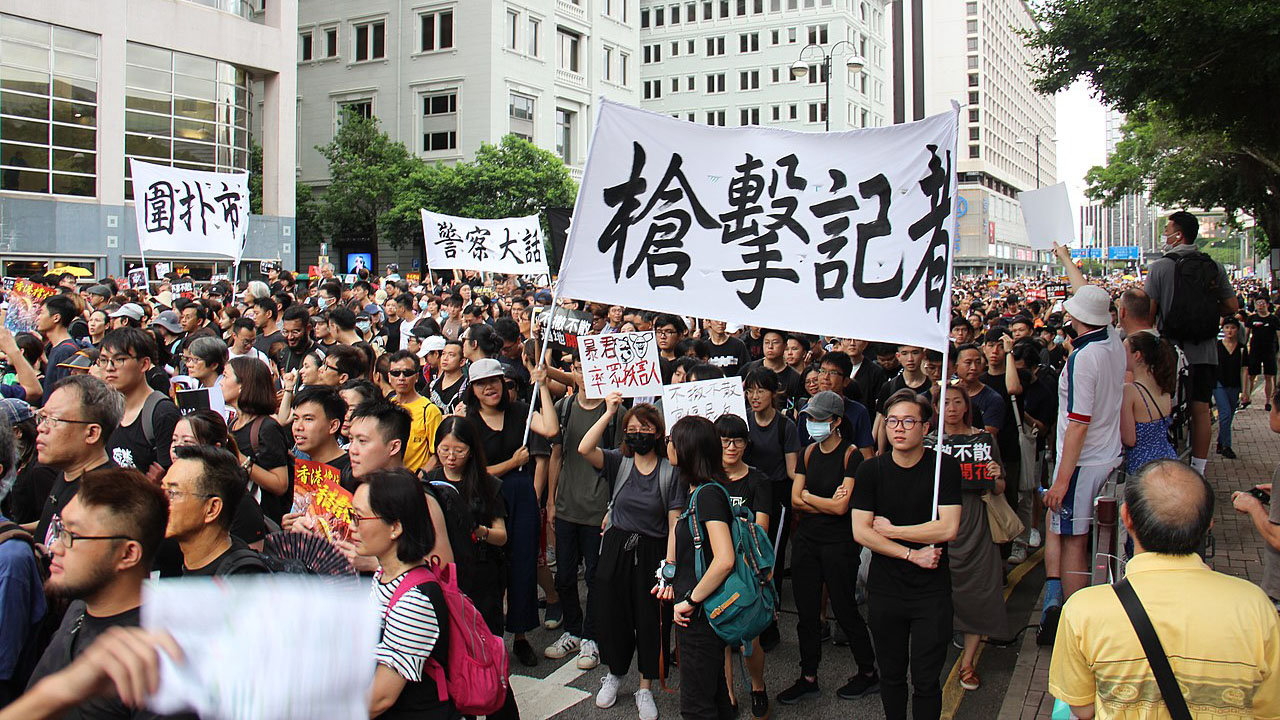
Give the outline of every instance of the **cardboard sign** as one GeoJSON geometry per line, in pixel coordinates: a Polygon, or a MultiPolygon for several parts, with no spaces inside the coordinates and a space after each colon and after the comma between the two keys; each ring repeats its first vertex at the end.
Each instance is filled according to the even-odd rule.
{"type": "Polygon", "coordinates": [[[186,415],[198,410],[213,410],[227,419],[229,414],[220,388],[199,387],[192,389],[175,389],[175,401],[181,414],[186,415]]]}
{"type": "Polygon", "coordinates": [[[24,279],[16,279],[12,289],[7,296],[8,307],[5,319],[5,327],[15,334],[22,332],[35,332],[37,318],[44,301],[57,292],[55,288],[31,282],[24,279]]]}
{"type": "Polygon", "coordinates": [[[741,378],[732,377],[662,386],[662,392],[664,419],[668,433],[678,420],[689,415],[701,416],[713,421],[724,414],[733,414],[747,419],[747,409],[741,378]]]}
{"type": "Polygon", "coordinates": [[[955,458],[960,465],[962,482],[961,487],[966,490],[993,490],[995,486],[994,478],[988,473],[988,464],[995,459],[994,451],[995,441],[989,432],[981,432],[973,435],[963,436],[945,435],[942,444],[943,452],[955,458]]]}
{"type": "Polygon", "coordinates": [[[128,271],[128,282],[131,289],[146,291],[149,289],[148,281],[145,268],[134,268],[128,271]]]}
{"type": "Polygon", "coordinates": [[[305,516],[312,519],[315,525],[330,542],[347,540],[351,532],[352,494],[340,486],[340,470],[326,464],[309,460],[295,459],[295,471],[293,512],[303,512],[305,516]]]}
{"type": "Polygon", "coordinates": [[[280,262],[271,260],[260,261],[260,272],[262,275],[266,275],[273,270],[280,270],[280,262]]]}
{"type": "Polygon", "coordinates": [[[17,278],[13,277],[3,277],[0,281],[0,290],[6,293],[10,292],[14,288],[17,278]]]}
{"type": "Polygon", "coordinates": [[[1065,300],[1069,295],[1070,289],[1068,284],[1062,283],[1055,283],[1045,285],[1045,292],[1048,300],[1051,301],[1065,300]]]}
{"type": "Polygon", "coordinates": [[[578,344],[578,336],[590,333],[593,317],[590,312],[566,309],[558,306],[553,311],[542,308],[535,308],[532,317],[534,323],[548,333],[548,341],[562,351],[571,351],[576,353],[578,344]]]}
{"type": "Polygon", "coordinates": [[[585,335],[578,338],[579,356],[582,362],[587,398],[601,398],[616,390],[624,397],[647,397],[662,394],[662,378],[656,337],[653,331],[596,335],[585,335]]]}
{"type": "Polygon", "coordinates": [[[163,279],[165,275],[169,274],[172,269],[172,264],[168,262],[161,262],[154,265],[155,274],[157,279],[163,279]]]}
{"type": "Polygon", "coordinates": [[[408,272],[404,274],[404,279],[411,283],[417,283],[421,281],[421,274],[418,272],[408,272]]]}
{"type": "Polygon", "coordinates": [[[170,288],[171,293],[183,297],[190,298],[194,296],[194,282],[189,280],[171,282],[170,288]]]}

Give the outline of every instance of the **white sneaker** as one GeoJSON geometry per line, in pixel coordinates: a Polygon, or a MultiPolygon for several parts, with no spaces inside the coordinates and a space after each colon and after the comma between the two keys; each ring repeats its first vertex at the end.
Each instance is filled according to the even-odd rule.
{"type": "Polygon", "coordinates": [[[612,707],[616,702],[617,694],[620,687],[622,678],[607,672],[601,681],[601,688],[598,692],[595,699],[595,703],[599,708],[606,709],[612,707]]]}
{"type": "Polygon", "coordinates": [[[1012,548],[1008,560],[1009,564],[1015,565],[1019,565],[1026,561],[1027,555],[1027,547],[1019,543],[1015,543],[1012,548]]]}
{"type": "Polygon", "coordinates": [[[640,689],[634,694],[639,720],[657,720],[659,716],[658,711],[652,693],[649,689],[640,689]]]}
{"type": "Polygon", "coordinates": [[[596,668],[599,663],[599,653],[597,645],[593,640],[582,640],[576,665],[579,669],[588,670],[596,668]]]}
{"type": "Polygon", "coordinates": [[[1033,528],[1030,531],[1027,545],[1032,548],[1039,548],[1042,544],[1042,536],[1038,529],[1033,528]]]}
{"type": "Polygon", "coordinates": [[[558,660],[579,649],[580,643],[580,639],[565,631],[554,643],[544,649],[544,656],[549,659],[558,660]]]}

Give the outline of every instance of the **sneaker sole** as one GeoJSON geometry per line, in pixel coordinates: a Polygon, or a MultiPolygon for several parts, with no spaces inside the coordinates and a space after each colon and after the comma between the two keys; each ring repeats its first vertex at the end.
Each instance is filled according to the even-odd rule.
{"type": "Polygon", "coordinates": [[[554,630],[560,628],[563,624],[563,620],[558,620],[554,621],[544,621],[543,626],[546,630],[554,630]]]}
{"type": "Polygon", "coordinates": [[[546,659],[555,660],[560,660],[572,654],[577,652],[577,648],[572,649],[559,654],[552,654],[552,648],[546,648],[543,655],[546,659]]]}
{"type": "Polygon", "coordinates": [[[813,690],[805,693],[795,698],[787,700],[788,699],[777,698],[777,702],[783,705],[795,705],[802,701],[810,698],[819,696],[822,692],[819,690],[813,690]]]}
{"type": "Polygon", "coordinates": [[[590,670],[595,668],[599,666],[599,661],[595,660],[588,663],[586,663],[579,661],[575,663],[577,668],[583,670],[590,670]]]}
{"type": "Polygon", "coordinates": [[[980,684],[974,684],[970,685],[963,682],[959,682],[961,688],[967,691],[975,691],[980,688],[980,684]]]}
{"type": "Polygon", "coordinates": [[[616,703],[616,696],[610,703],[606,704],[602,704],[597,700],[595,703],[596,707],[603,709],[608,709],[613,707],[616,703]]]}
{"type": "Polygon", "coordinates": [[[872,694],[878,693],[880,688],[879,684],[877,683],[858,694],[846,694],[841,692],[837,692],[837,696],[841,699],[846,700],[853,700],[872,694]]]}

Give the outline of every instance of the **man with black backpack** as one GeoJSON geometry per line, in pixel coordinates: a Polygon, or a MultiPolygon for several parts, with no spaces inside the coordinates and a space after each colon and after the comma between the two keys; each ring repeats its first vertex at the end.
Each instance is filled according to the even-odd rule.
{"type": "Polygon", "coordinates": [[[107,443],[107,451],[118,466],[136,468],[156,481],[172,463],[170,449],[174,429],[181,416],[177,407],[165,394],[153,389],[147,382],[147,372],[157,363],[157,347],[150,333],[136,328],[122,328],[106,333],[97,363],[105,381],[125,397],[125,411],[119,426],[110,436],[107,443]]]}
{"type": "Polygon", "coordinates": [[[1179,347],[1191,368],[1191,386],[1188,394],[1191,406],[1192,467],[1201,473],[1205,471],[1209,449],[1211,426],[1209,403],[1216,380],[1217,353],[1216,340],[1222,318],[1238,312],[1239,304],[1223,266],[1197,249],[1198,219],[1189,212],[1179,211],[1170,215],[1164,231],[1165,254],[1150,264],[1145,285],[1146,293],[1157,301],[1159,315],[1157,325],[1160,333],[1179,347]]]}
{"type": "Polygon", "coordinates": [[[234,455],[220,448],[206,445],[188,445],[174,448],[174,461],[160,484],[168,498],[169,510],[166,537],[176,540],[183,553],[183,576],[204,577],[265,573],[270,571],[260,555],[230,535],[232,518],[246,491],[243,474],[234,455]]]}

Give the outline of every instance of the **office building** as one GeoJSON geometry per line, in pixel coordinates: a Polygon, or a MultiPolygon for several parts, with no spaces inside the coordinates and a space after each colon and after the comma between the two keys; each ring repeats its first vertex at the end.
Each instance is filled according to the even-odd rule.
{"type": "MultiPolygon", "coordinates": [[[[38,3],[0,0],[0,275],[26,277],[70,264],[84,268],[93,277],[123,274],[129,265],[140,261],[128,169],[128,158],[192,169],[224,172],[249,169],[252,144],[263,148],[262,215],[250,217],[245,260],[279,259],[288,267],[294,263],[295,70],[296,0],[269,0],[265,9],[244,0],[60,0],[38,3]]],[[[230,271],[226,260],[148,253],[147,262],[170,260],[199,279],[230,271]]]]}
{"type": "MultiPolygon", "coordinates": [[[[298,178],[322,191],[329,179],[327,162],[315,148],[330,143],[346,108],[378,119],[384,132],[424,160],[450,163],[472,160],[482,143],[496,143],[511,132],[561,156],[574,178],[580,180],[598,96],[639,104],[638,0],[506,0],[499,2],[448,0],[411,4],[390,0],[301,0],[298,29],[298,178]]],[[[329,258],[342,272],[354,258],[367,253],[377,268],[395,261],[406,272],[422,261],[421,244],[395,249],[366,238],[330,238],[329,258]]],[[[303,250],[314,258],[315,246],[303,250]]]]}

